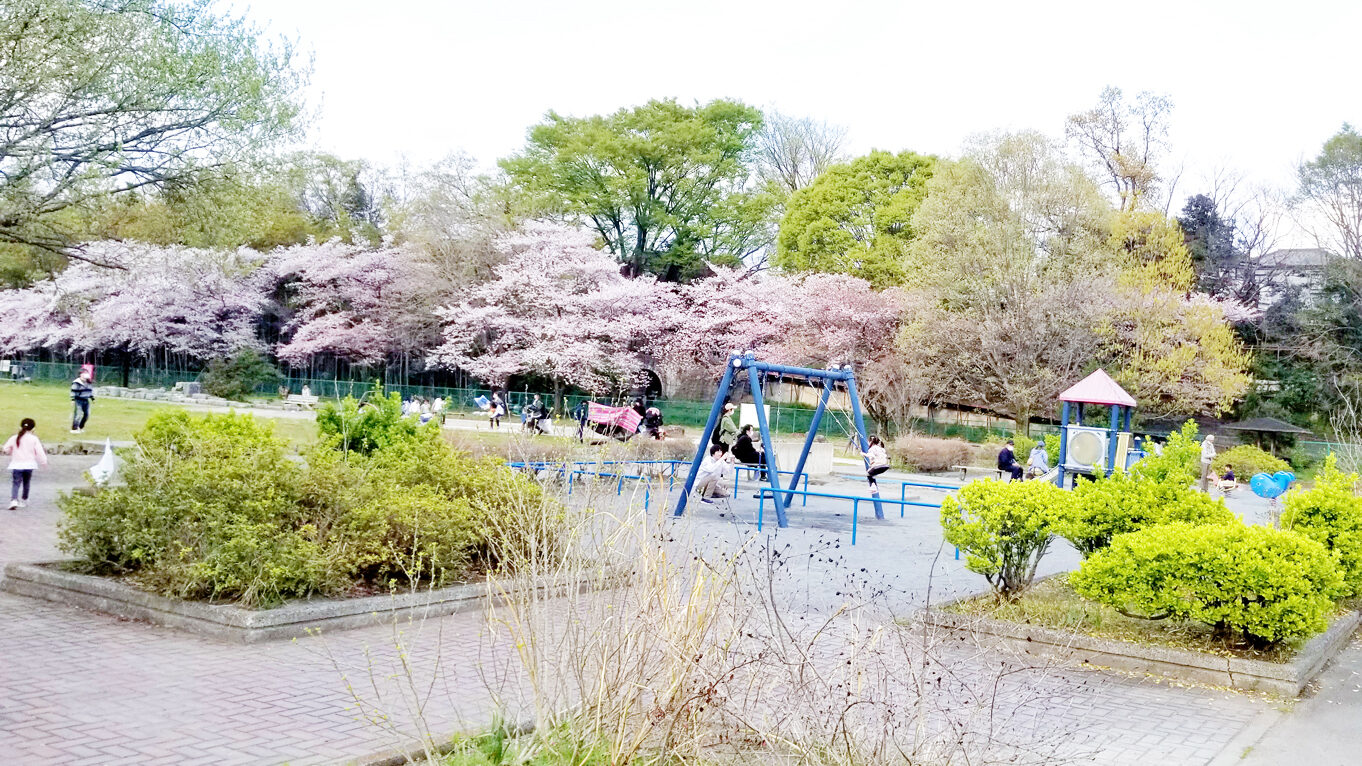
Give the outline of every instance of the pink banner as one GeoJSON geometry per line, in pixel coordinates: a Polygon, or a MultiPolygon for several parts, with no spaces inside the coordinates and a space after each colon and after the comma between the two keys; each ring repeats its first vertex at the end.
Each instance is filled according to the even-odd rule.
{"type": "Polygon", "coordinates": [[[592,402],[588,402],[587,418],[590,422],[621,427],[629,433],[636,432],[642,417],[630,407],[611,407],[592,402]]]}

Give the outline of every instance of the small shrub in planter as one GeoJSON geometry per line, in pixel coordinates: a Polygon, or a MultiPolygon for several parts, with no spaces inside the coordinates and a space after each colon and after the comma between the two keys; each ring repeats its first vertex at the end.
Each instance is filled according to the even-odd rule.
{"type": "Polygon", "coordinates": [[[136,437],[136,447],[124,454],[123,485],[88,495],[66,495],[59,501],[67,516],[60,531],[62,547],[95,574],[126,575],[158,593],[182,598],[235,600],[245,606],[267,606],[291,597],[341,593],[356,584],[383,587],[448,583],[482,566],[498,566],[511,546],[531,546],[538,552],[553,552],[554,516],[535,483],[511,472],[494,459],[475,460],[445,444],[434,430],[424,428],[367,453],[337,449],[336,439],[326,439],[299,462],[290,458],[268,422],[236,415],[195,418],[182,411],[155,415],[136,437]]]}
{"type": "Polygon", "coordinates": [[[1335,553],[1338,558],[1350,595],[1362,595],[1362,499],[1353,492],[1358,480],[1358,474],[1344,473],[1337,468],[1335,457],[1331,454],[1316,477],[1314,487],[1308,490],[1294,489],[1285,496],[1281,523],[1282,527],[1310,538],[1322,544],[1335,553]]]}
{"type": "Polygon", "coordinates": [[[1128,473],[1118,470],[1108,477],[1100,475],[1095,481],[1080,481],[1073,490],[1073,502],[1057,526],[1058,534],[1068,540],[1085,558],[1108,546],[1115,536],[1153,525],[1180,522],[1200,525],[1234,523],[1238,519],[1221,501],[1182,484],[1156,481],[1135,472],[1128,473]]]}
{"type": "Polygon", "coordinates": [[[897,438],[892,444],[891,453],[893,458],[917,471],[930,472],[940,472],[950,470],[951,466],[969,464],[972,453],[972,446],[963,440],[955,439],[944,439],[910,435],[897,438]]]}
{"type": "Polygon", "coordinates": [[[965,554],[968,569],[984,576],[998,597],[1011,600],[1022,594],[1033,583],[1038,564],[1054,539],[1056,526],[1072,501],[1071,494],[1049,483],[1035,482],[1005,482],[986,480],[969,483],[954,497],[947,497],[942,504],[941,518],[945,539],[965,554]]]}
{"type": "Polygon", "coordinates": [[[1256,648],[1265,648],[1279,642],[1309,636],[1325,629],[1343,589],[1343,578],[1331,554],[1319,543],[1291,532],[1240,524],[1209,525],[1167,524],[1117,536],[1108,547],[1087,558],[1079,570],[1070,576],[1070,583],[1080,595],[1112,607],[1129,616],[1194,621],[1209,625],[1223,638],[1243,638],[1256,648]]]}
{"type": "Polygon", "coordinates": [[[1250,445],[1241,445],[1219,453],[1212,462],[1212,470],[1218,475],[1222,475],[1227,465],[1233,467],[1237,478],[1243,481],[1259,473],[1275,474],[1280,471],[1292,471],[1290,464],[1257,447],[1250,445]]]}

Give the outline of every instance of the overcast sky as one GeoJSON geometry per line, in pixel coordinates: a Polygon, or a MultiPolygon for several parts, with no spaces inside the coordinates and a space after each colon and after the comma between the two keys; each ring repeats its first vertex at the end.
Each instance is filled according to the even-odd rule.
{"type": "Polygon", "coordinates": [[[260,0],[237,6],[270,31],[297,39],[316,58],[309,102],[319,114],[308,140],[316,148],[386,164],[404,156],[418,165],[463,150],[486,166],[522,146],[526,129],[550,109],[573,115],[601,113],[665,96],[688,103],[725,97],[845,125],[852,153],[877,148],[957,155],[965,138],[980,131],[1031,128],[1062,136],[1064,116],[1092,106],[1105,85],[1168,94],[1174,103],[1172,155],[1164,169],[1185,168],[1177,199],[1193,192],[1212,167],[1233,166],[1255,183],[1291,187],[1293,167],[1348,121],[1362,124],[1362,91],[1358,85],[1357,43],[1362,7],[1356,0],[1073,2],[770,2],[694,0],[682,3],[613,0],[464,2],[457,0],[260,0]]]}

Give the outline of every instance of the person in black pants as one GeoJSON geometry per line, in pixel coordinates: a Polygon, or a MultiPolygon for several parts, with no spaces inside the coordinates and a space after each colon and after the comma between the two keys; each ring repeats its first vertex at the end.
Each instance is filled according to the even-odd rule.
{"type": "Polygon", "coordinates": [[[88,420],[90,411],[90,404],[94,398],[94,394],[89,372],[83,369],[80,374],[71,384],[71,398],[74,404],[73,419],[71,433],[78,433],[82,432],[88,420]]]}
{"type": "Polygon", "coordinates": [[[1011,481],[1021,480],[1024,475],[1024,468],[1016,461],[1014,450],[1014,441],[1008,440],[1003,448],[998,454],[997,463],[998,470],[1009,472],[1011,481]]]}
{"type": "Polygon", "coordinates": [[[753,435],[753,428],[749,423],[741,428],[732,448],[731,453],[736,460],[743,464],[760,466],[761,470],[760,480],[764,481],[768,479],[765,471],[766,462],[764,453],[757,448],[753,435]]]}

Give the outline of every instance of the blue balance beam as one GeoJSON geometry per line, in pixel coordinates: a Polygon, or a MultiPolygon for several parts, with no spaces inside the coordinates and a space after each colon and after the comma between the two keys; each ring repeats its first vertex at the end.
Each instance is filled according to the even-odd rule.
{"type": "MultiPolygon", "coordinates": [[[[849,495],[781,489],[777,490],[770,487],[762,487],[759,493],[758,531],[762,528],[765,500],[769,495],[774,501],[777,494],[784,495],[800,495],[806,497],[816,497],[847,500],[853,501],[853,518],[851,544],[855,545],[857,535],[859,502],[863,501],[872,502],[877,501],[875,497],[849,495]]],[[[877,498],[880,502],[900,505],[902,519],[908,506],[933,508],[940,509],[940,504],[925,503],[913,501],[877,498]]]]}

